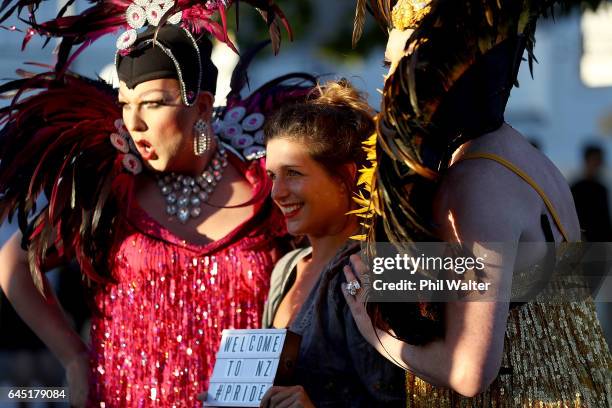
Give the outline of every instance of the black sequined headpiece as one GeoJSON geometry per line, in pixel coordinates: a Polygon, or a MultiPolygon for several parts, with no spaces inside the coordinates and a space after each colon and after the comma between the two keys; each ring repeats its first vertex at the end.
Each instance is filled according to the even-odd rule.
{"type": "Polygon", "coordinates": [[[204,36],[196,40],[190,32],[183,28],[169,24],[160,28],[150,27],[139,35],[127,54],[123,56],[123,51],[118,51],[115,59],[119,80],[125,82],[128,88],[133,88],[142,82],[164,78],[176,78],[180,84],[182,98],[184,103],[189,106],[194,103],[200,90],[210,92],[214,95],[216,89],[217,69],[210,59],[212,48],[211,42],[204,36]]]}

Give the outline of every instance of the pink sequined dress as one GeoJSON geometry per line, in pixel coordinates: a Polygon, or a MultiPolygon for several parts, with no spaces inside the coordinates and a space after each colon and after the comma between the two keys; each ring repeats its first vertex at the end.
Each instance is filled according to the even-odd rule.
{"type": "MultiPolygon", "coordinates": [[[[194,407],[202,405],[195,397],[207,388],[222,330],[228,328],[259,328],[264,303],[269,287],[269,276],[276,260],[276,238],[284,234],[284,219],[267,197],[256,206],[255,216],[238,227],[222,239],[206,245],[194,245],[178,238],[151,218],[138,205],[132,205],[129,214],[121,219],[121,229],[109,259],[114,282],[100,287],[94,295],[95,309],[91,330],[91,386],[89,407],[194,407]]],[[[255,192],[266,187],[261,163],[256,161],[247,168],[248,163],[241,164],[255,192]]]]}

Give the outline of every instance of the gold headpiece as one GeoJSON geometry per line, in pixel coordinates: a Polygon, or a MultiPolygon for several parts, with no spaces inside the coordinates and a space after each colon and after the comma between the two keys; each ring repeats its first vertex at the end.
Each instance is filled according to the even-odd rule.
{"type": "Polygon", "coordinates": [[[415,28],[422,19],[430,12],[431,8],[430,4],[432,0],[398,0],[392,10],[392,18],[393,28],[403,30],[410,28],[415,28]]]}

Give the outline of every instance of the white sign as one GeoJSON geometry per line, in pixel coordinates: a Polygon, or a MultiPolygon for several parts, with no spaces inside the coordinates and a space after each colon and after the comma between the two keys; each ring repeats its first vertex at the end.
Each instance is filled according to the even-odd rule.
{"type": "Polygon", "coordinates": [[[253,330],[224,330],[222,336],[220,347],[217,353],[215,366],[211,377],[206,401],[203,406],[230,407],[258,407],[263,396],[272,385],[283,383],[294,367],[299,349],[299,336],[285,329],[257,329],[253,330]]]}

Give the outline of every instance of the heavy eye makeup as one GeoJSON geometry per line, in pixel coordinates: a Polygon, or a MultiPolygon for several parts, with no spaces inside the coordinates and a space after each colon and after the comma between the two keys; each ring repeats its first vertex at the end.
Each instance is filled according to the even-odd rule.
{"type": "Polygon", "coordinates": [[[140,105],[149,108],[157,108],[161,106],[168,105],[168,104],[165,100],[161,99],[155,99],[153,100],[147,100],[140,102],[140,105]]]}
{"type": "MultiPolygon", "coordinates": [[[[150,101],[143,101],[138,103],[137,106],[149,108],[157,108],[161,106],[168,105],[162,100],[152,100],[150,101]]],[[[124,110],[129,109],[129,108],[131,104],[129,104],[125,102],[118,102],[118,105],[120,109],[124,110]]]]}
{"type": "MultiPolygon", "coordinates": [[[[139,107],[144,107],[148,109],[155,109],[164,106],[178,106],[181,104],[177,102],[177,95],[171,95],[165,92],[163,94],[151,95],[145,97],[140,101],[134,104],[139,107]]],[[[118,100],[118,105],[120,109],[125,110],[129,109],[131,104],[128,103],[122,100],[118,100]]]]}

